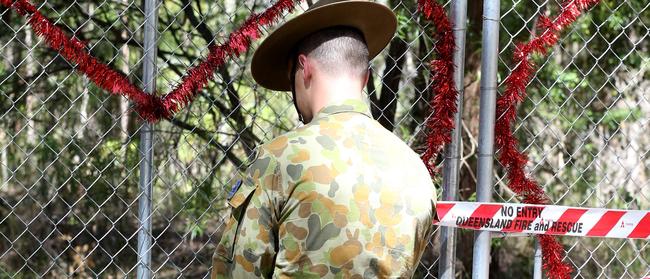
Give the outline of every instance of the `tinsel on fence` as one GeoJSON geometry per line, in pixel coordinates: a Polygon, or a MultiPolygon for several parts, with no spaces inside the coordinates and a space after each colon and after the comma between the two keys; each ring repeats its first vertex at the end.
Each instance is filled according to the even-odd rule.
{"type": "Polygon", "coordinates": [[[240,28],[233,32],[223,44],[212,46],[207,57],[195,67],[190,69],[179,84],[167,95],[160,97],[155,94],[148,94],[130,82],[124,74],[113,69],[92,55],[81,40],[68,35],[40,12],[37,8],[26,0],[0,0],[0,4],[8,8],[12,8],[20,15],[28,18],[28,23],[37,35],[43,38],[46,43],[63,57],[75,65],[75,69],[87,76],[94,84],[114,95],[122,95],[133,102],[138,113],[145,119],[151,122],[170,117],[192,101],[196,94],[215,77],[214,72],[224,65],[226,58],[235,57],[246,51],[254,40],[260,37],[262,28],[279,21],[286,12],[291,12],[300,0],[280,0],[261,14],[254,14],[249,17],[240,28]]]}
{"type": "MultiPolygon", "coordinates": [[[[561,13],[552,21],[548,17],[540,16],[538,28],[541,32],[528,42],[518,45],[514,51],[513,60],[517,64],[505,81],[506,88],[502,95],[498,98],[496,111],[497,119],[495,126],[495,143],[500,152],[498,159],[505,169],[508,180],[508,187],[521,197],[523,203],[540,204],[548,203],[548,199],[543,190],[532,178],[526,175],[525,167],[528,162],[528,158],[526,154],[518,150],[519,143],[513,133],[513,124],[516,118],[518,105],[523,101],[526,95],[526,89],[535,71],[531,54],[545,55],[551,47],[557,43],[561,32],[578,18],[584,10],[599,2],[599,0],[568,0],[563,3],[561,13]]],[[[549,278],[570,278],[571,266],[563,262],[564,251],[562,246],[555,237],[544,235],[538,237],[542,248],[544,267],[549,278]]]]}
{"type": "Polygon", "coordinates": [[[436,30],[434,35],[436,42],[434,46],[434,51],[437,57],[430,63],[432,96],[431,104],[433,113],[426,122],[427,135],[426,142],[426,149],[421,157],[427,168],[432,176],[437,173],[436,164],[435,160],[442,149],[444,145],[451,142],[451,133],[454,128],[454,116],[457,110],[456,103],[458,95],[453,78],[454,72],[453,55],[456,47],[453,35],[452,25],[449,20],[443,6],[432,0],[418,0],[418,7],[420,11],[426,19],[432,22],[436,30]]]}
{"type": "Polygon", "coordinates": [[[61,28],[57,27],[54,23],[39,12],[37,8],[26,0],[0,0],[0,4],[12,8],[20,15],[28,18],[28,23],[36,34],[43,38],[48,45],[71,63],[76,65],[76,69],[88,77],[88,79],[94,83],[99,87],[113,94],[125,96],[131,100],[141,112],[143,117],[150,120],[155,120],[157,116],[162,114],[160,102],[158,98],[152,95],[148,95],[139,88],[131,83],[125,75],[111,68],[90,54],[86,49],[86,45],[80,39],[69,37],[61,28]]]}
{"type": "Polygon", "coordinates": [[[162,103],[166,112],[173,114],[178,111],[191,102],[193,98],[208,82],[214,78],[214,72],[225,63],[226,58],[231,57],[236,57],[248,50],[252,42],[260,37],[262,27],[268,26],[279,21],[286,12],[291,12],[301,0],[279,0],[275,4],[262,13],[251,15],[237,31],[233,32],[223,44],[212,46],[206,59],[201,62],[195,67],[189,70],[187,74],[176,88],[162,99],[162,103]]]}

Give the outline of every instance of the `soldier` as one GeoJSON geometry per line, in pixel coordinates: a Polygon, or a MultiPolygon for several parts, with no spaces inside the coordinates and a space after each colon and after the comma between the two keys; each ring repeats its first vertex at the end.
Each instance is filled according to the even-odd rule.
{"type": "Polygon", "coordinates": [[[412,277],[432,232],[436,193],[428,172],[417,154],[397,137],[372,119],[363,90],[368,80],[369,59],[375,57],[390,41],[396,29],[396,17],[388,7],[368,1],[320,0],[301,15],[287,22],[267,38],[257,49],[252,62],[252,74],[257,82],[268,89],[293,92],[294,105],[305,125],[278,137],[259,147],[257,157],[249,167],[246,176],[235,184],[228,199],[232,212],[213,257],[212,278],[331,278],[399,278],[412,277]]]}

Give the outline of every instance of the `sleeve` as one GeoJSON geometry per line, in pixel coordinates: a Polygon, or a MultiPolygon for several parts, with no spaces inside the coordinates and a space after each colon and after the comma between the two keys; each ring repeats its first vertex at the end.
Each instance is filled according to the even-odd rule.
{"type": "Polygon", "coordinates": [[[275,255],[277,251],[277,229],[279,208],[276,208],[280,199],[277,189],[281,186],[281,174],[278,160],[270,153],[260,148],[258,156],[248,168],[241,182],[236,183],[232,190],[228,202],[231,209],[231,215],[227,223],[224,232],[213,257],[213,278],[228,278],[271,277],[274,267],[275,255]]]}

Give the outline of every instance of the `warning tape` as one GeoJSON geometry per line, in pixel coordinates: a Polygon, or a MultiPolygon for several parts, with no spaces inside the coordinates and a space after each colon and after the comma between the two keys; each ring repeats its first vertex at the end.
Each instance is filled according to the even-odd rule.
{"type": "Polygon", "coordinates": [[[597,237],[639,239],[650,239],[650,211],[634,210],[620,210],[597,208],[585,208],[549,205],[490,203],[464,202],[441,202],[436,205],[439,220],[436,224],[440,226],[455,227],[479,230],[509,233],[523,233],[557,235],[597,237]]]}

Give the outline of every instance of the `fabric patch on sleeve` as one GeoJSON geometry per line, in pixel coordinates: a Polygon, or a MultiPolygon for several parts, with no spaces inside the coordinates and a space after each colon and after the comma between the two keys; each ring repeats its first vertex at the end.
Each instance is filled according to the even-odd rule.
{"type": "Polygon", "coordinates": [[[242,184],[242,179],[238,180],[237,181],[233,186],[231,190],[228,195],[227,199],[230,200],[231,200],[234,195],[240,187],[242,184]]]}

